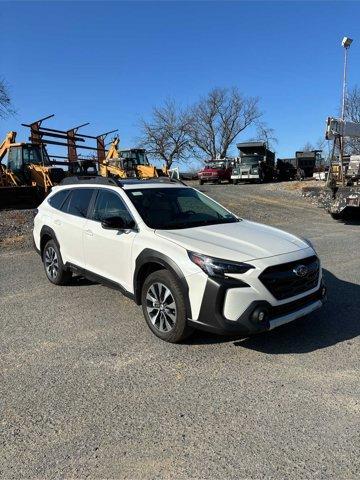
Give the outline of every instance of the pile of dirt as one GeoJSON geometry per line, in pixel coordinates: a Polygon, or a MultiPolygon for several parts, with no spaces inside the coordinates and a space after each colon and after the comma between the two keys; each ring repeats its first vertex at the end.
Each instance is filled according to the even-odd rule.
{"type": "Polygon", "coordinates": [[[7,248],[14,249],[31,247],[32,243],[32,237],[33,221],[35,210],[33,209],[28,209],[26,210],[4,210],[0,211],[0,249],[2,250],[7,248]]]}

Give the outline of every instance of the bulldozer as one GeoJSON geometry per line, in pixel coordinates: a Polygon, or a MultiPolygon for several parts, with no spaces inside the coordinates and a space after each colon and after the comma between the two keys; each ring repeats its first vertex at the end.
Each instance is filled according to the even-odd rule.
{"type": "Polygon", "coordinates": [[[117,135],[113,140],[107,153],[105,158],[99,158],[99,174],[106,177],[110,176],[118,178],[129,178],[148,179],[168,176],[168,171],[166,167],[159,169],[149,163],[145,149],[135,148],[124,150],[119,150],[118,147],[120,141],[117,135]]]}

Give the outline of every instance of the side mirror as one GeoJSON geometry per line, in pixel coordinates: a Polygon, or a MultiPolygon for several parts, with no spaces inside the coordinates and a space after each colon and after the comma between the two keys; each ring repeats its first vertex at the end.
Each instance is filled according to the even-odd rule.
{"type": "Polygon", "coordinates": [[[127,228],[127,226],[123,218],[121,217],[109,217],[105,219],[104,219],[101,224],[102,228],[106,229],[123,230],[127,228]]]}

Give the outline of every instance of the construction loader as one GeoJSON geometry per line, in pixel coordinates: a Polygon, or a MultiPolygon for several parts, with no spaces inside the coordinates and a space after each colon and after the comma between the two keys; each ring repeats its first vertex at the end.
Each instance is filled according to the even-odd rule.
{"type": "Polygon", "coordinates": [[[118,150],[119,141],[119,137],[115,137],[112,142],[108,151],[104,159],[99,158],[99,174],[103,176],[110,176],[118,178],[130,178],[147,179],[168,176],[168,171],[166,167],[159,169],[149,163],[144,149],[136,148],[125,150],[118,150]]]}
{"type": "Polygon", "coordinates": [[[16,132],[12,131],[6,135],[4,140],[0,145],[0,208],[14,205],[25,204],[30,206],[39,202],[55,183],[59,183],[64,176],[64,171],[60,168],[52,167],[45,146],[40,144],[27,143],[23,142],[16,142],[16,132]],[[7,161],[5,166],[2,162],[7,155],[7,161]]]}

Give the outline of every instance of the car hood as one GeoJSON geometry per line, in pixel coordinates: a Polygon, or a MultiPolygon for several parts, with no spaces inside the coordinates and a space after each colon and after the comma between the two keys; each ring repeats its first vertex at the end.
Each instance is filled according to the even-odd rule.
{"type": "Polygon", "coordinates": [[[268,226],[245,220],[233,223],[204,226],[185,229],[169,230],[156,230],[156,234],[161,237],[173,242],[191,251],[219,258],[238,261],[247,261],[290,253],[299,250],[309,248],[309,245],[304,241],[293,235],[278,229],[268,226]]]}

